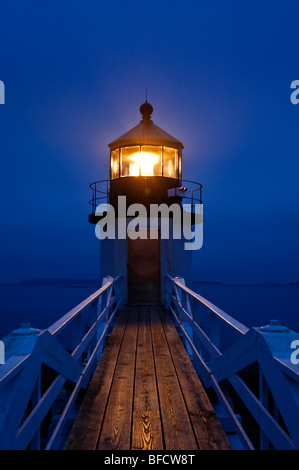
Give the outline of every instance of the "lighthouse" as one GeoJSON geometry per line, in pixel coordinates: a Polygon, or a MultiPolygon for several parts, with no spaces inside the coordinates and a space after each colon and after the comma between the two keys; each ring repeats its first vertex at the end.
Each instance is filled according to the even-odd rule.
{"type": "Polygon", "coordinates": [[[89,222],[103,227],[109,213],[109,227],[106,227],[106,236],[101,236],[100,249],[100,270],[102,278],[121,274],[123,278],[123,298],[130,304],[165,304],[166,275],[183,276],[187,284],[191,286],[192,278],[192,249],[186,249],[186,242],[182,228],[186,220],[190,222],[190,228],[202,223],[202,215],[199,213],[195,221],[195,205],[201,205],[201,184],[182,180],[182,159],[183,143],[156,125],[152,120],[153,106],[146,100],[140,107],[141,119],[138,125],[108,144],[110,151],[110,176],[108,180],[96,181],[90,185],[92,192],[92,211],[89,216],[89,222]]]}

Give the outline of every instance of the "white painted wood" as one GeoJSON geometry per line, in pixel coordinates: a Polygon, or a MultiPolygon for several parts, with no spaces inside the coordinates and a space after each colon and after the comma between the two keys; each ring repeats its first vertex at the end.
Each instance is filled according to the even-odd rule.
{"type": "Polygon", "coordinates": [[[293,340],[299,340],[299,335],[285,327],[272,323],[266,327],[248,329],[248,328],[187,287],[181,278],[173,278],[167,275],[167,304],[183,336],[193,350],[194,364],[204,384],[208,388],[212,386],[228,414],[244,447],[250,449],[252,445],[237,419],[232,408],[222,384],[229,382],[235,390],[260,427],[261,433],[261,448],[269,448],[270,442],[276,449],[299,449],[299,433],[298,429],[299,409],[299,372],[290,360],[290,345],[293,340]],[[261,387],[260,397],[255,396],[238,374],[244,369],[254,363],[258,364],[261,387]],[[189,301],[205,307],[197,316],[201,322],[202,316],[206,315],[212,319],[211,328],[207,331],[195,321],[189,310],[183,307],[187,305],[187,300],[184,296],[183,292],[189,296],[189,301]],[[239,338],[225,351],[221,352],[220,324],[238,333],[239,338]],[[268,388],[274,398],[273,415],[269,412],[269,400],[265,397],[268,388]],[[185,327],[186,321],[198,340],[195,347],[185,327]],[[290,437],[281,426],[279,420],[279,413],[282,417],[290,435],[290,437]],[[210,355],[209,362],[205,359],[201,350],[207,350],[210,355]]]}
{"type": "MultiPolygon", "coordinates": [[[[30,443],[30,448],[35,449],[40,448],[40,425],[56,400],[66,381],[69,380],[75,384],[75,389],[77,394],[82,387],[86,387],[96,365],[100,348],[105,340],[115,314],[122,305],[122,280],[120,275],[114,279],[109,276],[103,283],[102,287],[58,320],[46,330],[38,333],[31,353],[27,356],[11,357],[0,369],[0,403],[5,405],[0,410],[0,449],[25,449],[30,443]],[[41,371],[44,363],[58,374],[42,397],[40,391],[42,378],[41,371]],[[33,408],[29,415],[23,420],[30,398],[33,408]],[[82,363],[82,353],[87,353],[87,364],[82,363]],[[71,347],[66,339],[70,334],[72,339],[71,350],[65,349],[71,347]]],[[[55,430],[55,439],[61,435],[63,426],[72,410],[75,397],[73,393],[66,406],[63,416],[55,430]]]]}

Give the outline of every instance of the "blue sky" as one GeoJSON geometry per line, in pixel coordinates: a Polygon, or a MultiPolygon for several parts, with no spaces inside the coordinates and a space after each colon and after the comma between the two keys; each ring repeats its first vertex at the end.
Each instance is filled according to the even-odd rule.
{"type": "Polygon", "coordinates": [[[95,237],[94,226],[88,224],[89,183],[108,177],[109,155],[107,144],[140,122],[139,107],[148,88],[148,99],[154,107],[153,119],[155,123],[183,142],[183,177],[203,183],[204,219],[204,245],[194,256],[194,279],[229,282],[282,282],[299,281],[299,211],[298,207],[299,141],[298,137],[299,107],[290,103],[291,81],[299,79],[297,2],[259,1],[172,1],[132,2],[60,1],[49,2],[27,1],[8,1],[1,7],[0,52],[0,80],[5,82],[6,104],[0,106],[1,208],[0,282],[13,282],[34,278],[97,278],[99,274],[99,242],[95,237]]]}

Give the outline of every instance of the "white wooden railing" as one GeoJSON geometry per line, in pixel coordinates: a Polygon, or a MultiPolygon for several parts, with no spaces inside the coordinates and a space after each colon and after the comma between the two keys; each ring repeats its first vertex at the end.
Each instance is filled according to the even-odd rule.
{"type": "MultiPolygon", "coordinates": [[[[242,446],[246,449],[299,449],[299,366],[291,363],[291,344],[299,338],[299,334],[274,323],[264,327],[248,328],[187,287],[183,279],[168,276],[165,295],[166,305],[170,310],[198,373],[207,391],[213,390],[242,446]],[[240,407],[236,410],[236,396],[243,404],[243,408],[250,413],[259,428],[258,441],[249,432],[240,407]],[[254,388],[248,381],[248,371],[251,367],[255,372],[254,388]],[[227,337],[229,331],[229,346],[223,342],[227,337]]],[[[106,338],[109,333],[118,310],[122,306],[123,292],[122,280],[120,275],[114,279],[110,277],[104,279],[102,287],[48,328],[35,335],[32,350],[29,354],[10,357],[0,368],[0,449],[57,449],[62,447],[77,409],[77,401],[80,392],[86,388],[94,371],[106,338]]]]}
{"type": "Polygon", "coordinates": [[[102,287],[48,328],[38,333],[34,338],[34,345],[31,354],[10,357],[5,364],[0,366],[0,449],[57,449],[61,446],[65,429],[72,420],[79,392],[87,386],[94,371],[106,338],[110,330],[114,318],[122,303],[122,280],[119,276],[114,279],[110,277],[104,279],[102,287]]]}
{"type": "Polygon", "coordinates": [[[238,436],[243,449],[299,449],[299,366],[291,363],[291,344],[299,338],[299,334],[273,321],[268,325],[263,327],[248,328],[187,287],[183,278],[167,276],[166,303],[172,314],[196,369],[206,389],[216,392],[218,402],[222,405],[233,429],[238,436]],[[243,404],[243,409],[250,413],[258,427],[257,440],[246,428],[246,417],[242,417],[240,405],[236,416],[235,409],[236,399],[243,404]],[[230,343],[224,347],[222,343],[229,333],[230,343]],[[255,372],[253,376],[248,374],[250,368],[255,372]],[[253,383],[248,380],[254,378],[253,383]]]}

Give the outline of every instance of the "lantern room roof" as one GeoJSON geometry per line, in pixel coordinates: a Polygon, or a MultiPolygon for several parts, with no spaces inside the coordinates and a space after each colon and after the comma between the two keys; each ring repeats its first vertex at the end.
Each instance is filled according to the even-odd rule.
{"type": "Polygon", "coordinates": [[[143,117],[139,124],[109,144],[108,145],[111,150],[121,147],[133,145],[158,145],[167,146],[181,150],[184,148],[181,142],[159,127],[152,122],[151,117],[153,110],[152,105],[146,101],[140,106],[140,111],[143,117]]]}

